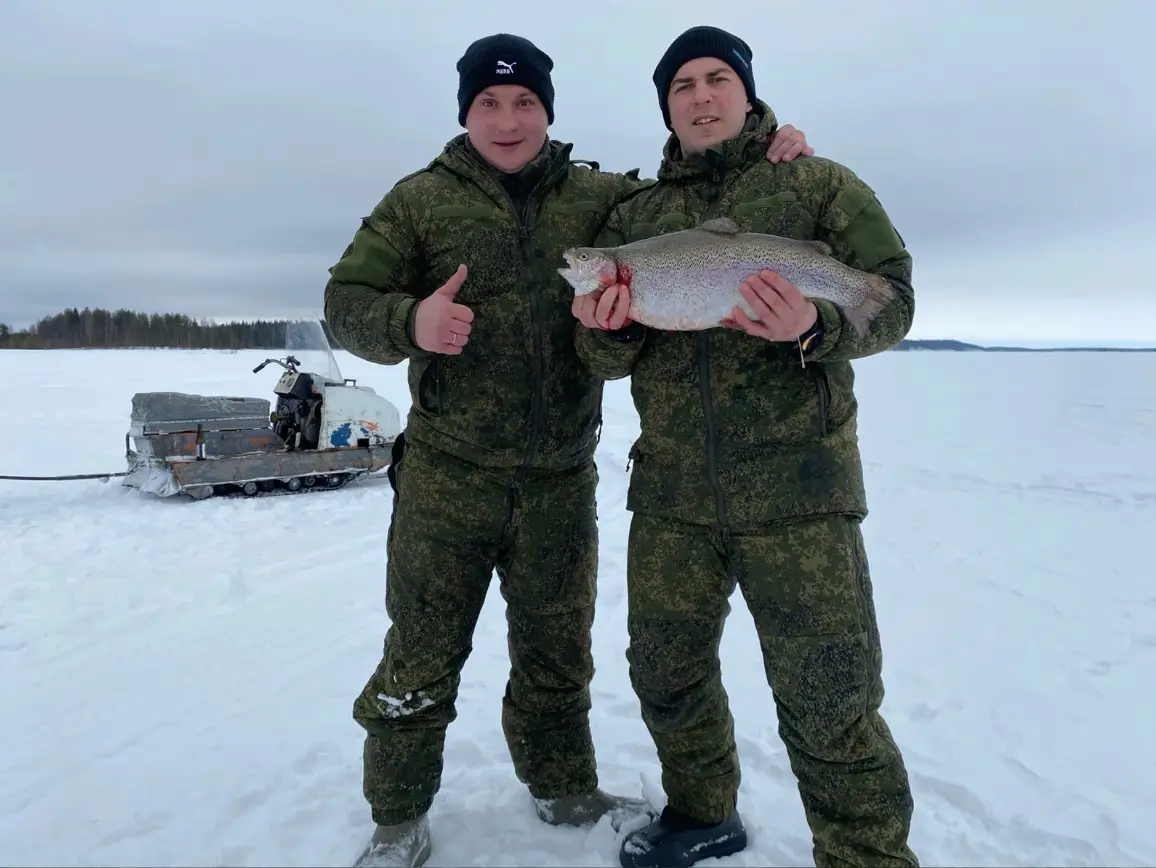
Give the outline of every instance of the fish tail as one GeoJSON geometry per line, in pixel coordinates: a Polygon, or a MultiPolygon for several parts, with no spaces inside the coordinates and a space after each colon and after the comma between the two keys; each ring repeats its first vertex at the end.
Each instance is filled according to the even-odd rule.
{"type": "Polygon", "coordinates": [[[849,306],[845,309],[846,317],[861,338],[868,333],[871,323],[887,306],[895,297],[896,291],[893,285],[881,275],[869,274],[865,276],[864,298],[856,306],[849,306]]]}

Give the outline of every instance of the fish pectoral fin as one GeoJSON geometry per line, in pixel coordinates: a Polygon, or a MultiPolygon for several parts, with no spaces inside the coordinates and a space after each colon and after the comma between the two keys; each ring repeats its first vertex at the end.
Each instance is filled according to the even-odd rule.
{"type": "Polygon", "coordinates": [[[804,243],[810,246],[821,255],[828,256],[834,256],[834,249],[828,244],[822,241],[816,240],[806,240],[804,243]]]}
{"type": "Polygon", "coordinates": [[[739,234],[741,230],[737,224],[730,218],[726,217],[718,217],[706,221],[700,224],[699,229],[710,232],[720,234],[739,234]]]}

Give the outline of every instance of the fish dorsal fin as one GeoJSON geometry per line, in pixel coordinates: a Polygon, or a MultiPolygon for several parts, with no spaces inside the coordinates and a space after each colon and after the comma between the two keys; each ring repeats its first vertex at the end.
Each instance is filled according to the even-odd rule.
{"type": "Polygon", "coordinates": [[[730,218],[726,217],[719,217],[702,222],[698,228],[702,230],[718,234],[739,234],[741,230],[737,224],[730,218]]]}
{"type": "Polygon", "coordinates": [[[811,247],[822,256],[833,256],[834,254],[833,248],[828,244],[822,241],[816,240],[806,240],[801,242],[811,247]]]}

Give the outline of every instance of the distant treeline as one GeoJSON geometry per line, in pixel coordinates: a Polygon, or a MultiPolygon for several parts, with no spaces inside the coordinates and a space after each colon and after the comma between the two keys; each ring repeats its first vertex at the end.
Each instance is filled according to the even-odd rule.
{"type": "MultiPolygon", "coordinates": [[[[46,317],[24,330],[16,331],[0,322],[0,349],[204,349],[221,350],[284,349],[286,320],[274,320],[216,323],[209,319],[196,319],[177,313],[144,313],[123,309],[112,311],[100,308],[71,308],[52,316],[46,317]]],[[[905,341],[896,349],[981,349],[961,342],[932,340],[928,341],[905,341]]],[[[321,323],[333,349],[341,349],[323,319],[321,323]]]]}
{"type": "MultiPolygon", "coordinates": [[[[50,317],[45,317],[27,329],[16,331],[0,322],[0,349],[210,349],[219,350],[280,349],[284,347],[286,321],[274,320],[216,323],[208,319],[195,319],[183,314],[169,313],[143,313],[129,310],[83,309],[70,308],[50,317]]],[[[949,340],[902,341],[898,349],[978,350],[982,347],[949,340]]],[[[333,349],[341,349],[323,319],[322,326],[333,349]]]]}
{"type": "MultiPolygon", "coordinates": [[[[128,310],[82,309],[71,308],[45,318],[26,329],[16,331],[0,322],[0,349],[212,349],[217,350],[284,349],[287,320],[264,320],[218,323],[208,319],[195,319],[183,314],[149,314],[128,310]]],[[[913,339],[901,341],[895,351],[1016,352],[1156,352],[1156,348],[1085,347],[1037,349],[1011,346],[990,347],[948,339],[913,339]]],[[[333,350],[341,348],[323,319],[321,324],[333,350]]]]}
{"type": "MultiPolygon", "coordinates": [[[[213,349],[217,350],[280,349],[284,347],[286,320],[264,320],[218,323],[174,313],[144,313],[123,309],[112,311],[100,308],[79,310],[71,307],[53,316],[43,318],[28,328],[17,331],[0,322],[0,349],[213,349]]],[[[323,320],[322,325],[333,347],[339,348],[323,320]]]]}

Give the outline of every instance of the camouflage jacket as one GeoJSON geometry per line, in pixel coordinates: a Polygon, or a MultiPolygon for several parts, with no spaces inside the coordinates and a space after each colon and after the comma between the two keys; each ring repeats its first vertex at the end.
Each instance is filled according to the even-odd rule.
{"type": "Polygon", "coordinates": [[[874,322],[870,333],[860,339],[833,304],[816,301],[826,335],[802,362],[798,342],[771,342],[724,327],[691,334],[638,328],[632,339],[578,326],[576,340],[580,354],[595,374],[610,379],[632,376],[632,392],[642,431],[632,450],[628,510],[736,529],[771,521],[832,512],[866,515],[867,508],[857,436],[857,405],[851,361],[894,347],[908,333],[913,317],[912,260],[873,191],[844,166],[816,156],[773,165],[765,160],[756,138],[775,129],[774,113],[760,102],[765,115],[737,138],[701,155],[682,158],[675,138],[668,141],[657,183],[634,193],[616,208],[596,245],[609,247],[694,226],[712,217],[729,216],[744,230],[826,241],[845,264],[884,275],[898,289],[898,297],[874,322]]]}
{"type": "Polygon", "coordinates": [[[336,340],[355,356],[388,366],[409,359],[408,379],[412,402],[406,429],[408,439],[424,442],[485,467],[560,470],[576,466],[594,454],[601,420],[602,382],[583,365],[576,354],[571,306],[573,293],[557,272],[566,246],[592,244],[614,205],[640,184],[634,172],[623,175],[598,171],[597,164],[570,160],[572,145],[549,141],[538,158],[519,175],[503,179],[477,155],[463,134],[450,141],[441,154],[423,169],[399,181],[364,220],[331,275],[325,290],[325,315],[336,340]],[[412,327],[417,304],[443,284],[463,262],[469,273],[455,300],[471,308],[475,316],[469,342],[460,355],[429,354],[414,345],[412,327]],[[523,180],[524,196],[506,186],[523,180]]]}

